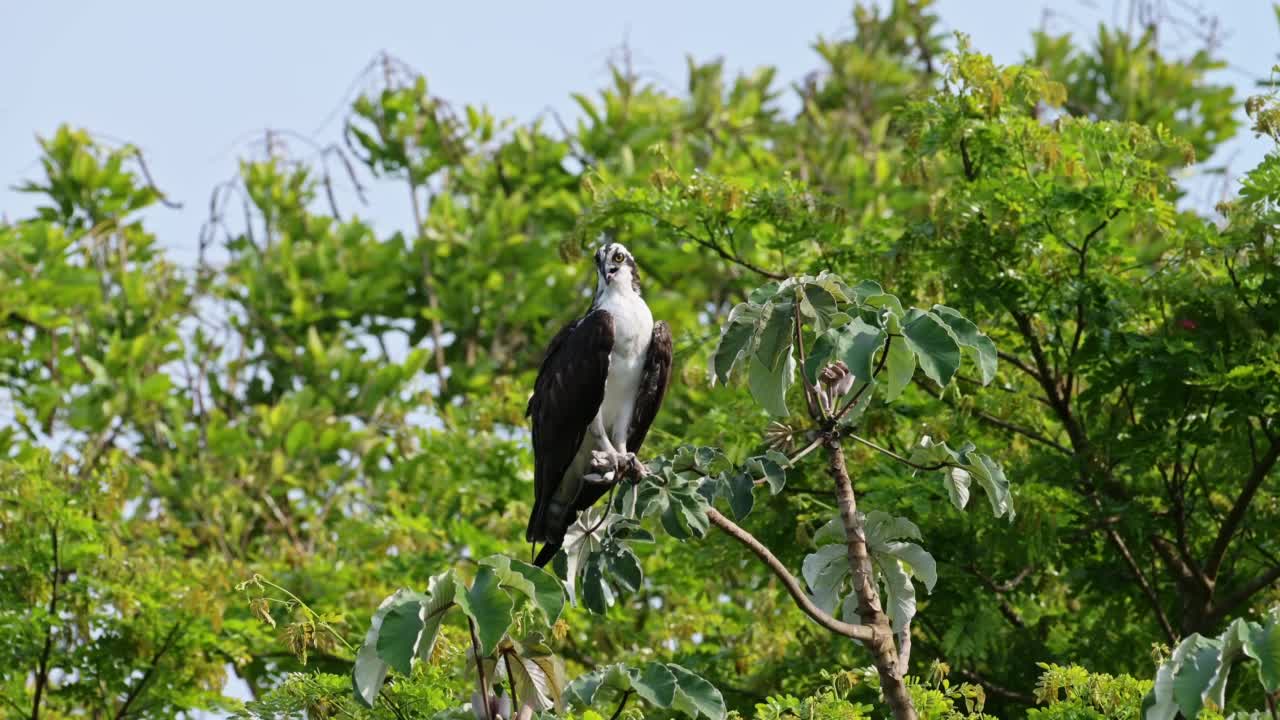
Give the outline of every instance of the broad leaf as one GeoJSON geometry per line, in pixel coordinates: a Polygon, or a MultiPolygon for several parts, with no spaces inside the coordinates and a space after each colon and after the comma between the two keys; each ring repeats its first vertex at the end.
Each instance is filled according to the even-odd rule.
{"type": "Polygon", "coordinates": [[[754,399],[774,417],[785,417],[789,415],[786,403],[786,393],[794,379],[795,361],[789,349],[784,358],[776,369],[771,369],[761,362],[759,356],[752,356],[749,365],[748,380],[749,388],[754,399]]]}
{"type": "Polygon", "coordinates": [[[975,324],[962,316],[958,311],[944,305],[933,305],[933,311],[949,328],[966,355],[979,369],[983,384],[989,384],[995,377],[998,360],[995,344],[988,336],[980,332],[975,324]]]}
{"type": "Polygon", "coordinates": [[[902,327],[903,336],[908,346],[916,357],[920,367],[928,377],[940,386],[946,386],[950,381],[958,369],[961,355],[960,347],[944,322],[935,315],[913,309],[902,327]]]}
{"type": "Polygon", "coordinates": [[[674,676],[677,684],[677,692],[672,704],[674,708],[687,712],[692,717],[703,715],[712,720],[722,720],[727,717],[727,711],[721,692],[710,683],[698,675],[678,665],[668,664],[668,668],[674,676]]]}
{"type": "Polygon", "coordinates": [[[676,677],[667,666],[656,662],[650,662],[640,669],[630,669],[629,674],[632,688],[642,699],[659,708],[669,708],[674,700],[677,687],[676,677]]]}
{"type": "Polygon", "coordinates": [[[744,350],[748,348],[755,331],[755,324],[760,315],[760,311],[758,307],[743,303],[733,308],[724,327],[712,360],[712,382],[727,383],[733,367],[739,362],[744,350]]]}
{"type": "Polygon", "coordinates": [[[911,382],[916,366],[915,356],[902,338],[895,338],[889,344],[888,355],[885,367],[885,376],[886,387],[884,395],[886,402],[891,402],[896,399],[911,382]]]}
{"type": "Polygon", "coordinates": [[[850,575],[847,547],[843,544],[822,545],[804,559],[802,566],[802,574],[810,589],[813,602],[828,613],[833,613],[841,595],[845,581],[850,575]]]}
{"type": "Polygon", "coordinates": [[[377,656],[400,673],[407,675],[411,673],[411,661],[415,656],[420,635],[424,625],[421,613],[423,596],[409,598],[389,608],[384,618],[377,640],[377,656]]]}
{"type": "Polygon", "coordinates": [[[828,331],[819,336],[806,360],[804,374],[811,384],[816,384],[823,368],[839,360],[844,362],[860,384],[872,378],[874,354],[884,345],[885,332],[868,324],[860,318],[854,318],[851,323],[828,331]]]}
{"type": "Polygon", "coordinates": [[[560,582],[552,575],[542,569],[521,561],[501,555],[494,555],[480,561],[481,565],[494,568],[501,586],[520,593],[537,608],[546,624],[551,626],[557,620],[564,606],[564,589],[560,582]]]}
{"type": "Polygon", "coordinates": [[[1274,610],[1263,624],[1250,623],[1243,639],[1243,649],[1246,654],[1258,662],[1258,671],[1259,679],[1265,691],[1269,693],[1280,691],[1280,610],[1274,610]]]}
{"type": "Polygon", "coordinates": [[[407,603],[417,604],[417,594],[401,588],[383,600],[371,619],[371,626],[356,656],[352,671],[353,686],[358,700],[367,707],[371,708],[385,680],[389,667],[387,663],[379,657],[378,650],[379,635],[386,617],[394,608],[407,603]]]}
{"type": "Polygon", "coordinates": [[[476,576],[471,588],[465,592],[457,592],[456,601],[459,606],[475,624],[475,630],[479,641],[481,655],[491,654],[510,626],[514,604],[509,595],[500,587],[498,577],[493,568],[482,565],[476,576]]]}

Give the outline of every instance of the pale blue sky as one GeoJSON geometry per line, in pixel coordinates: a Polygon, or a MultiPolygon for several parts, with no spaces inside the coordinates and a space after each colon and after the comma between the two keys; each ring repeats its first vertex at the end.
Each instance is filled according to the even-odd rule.
{"type": "MultiPolygon", "coordinates": [[[[456,103],[485,103],[498,114],[527,121],[549,106],[573,117],[570,92],[593,90],[606,82],[605,61],[626,37],[640,71],[676,92],[684,88],[686,52],[702,60],[723,55],[732,69],[774,64],[784,82],[798,79],[818,64],[810,45],[818,35],[839,36],[849,33],[851,1],[839,0],[782,3],[757,0],[649,0],[627,4],[582,0],[554,2],[367,2],[360,5],[324,0],[304,2],[224,0],[215,3],[127,0],[0,0],[0,68],[0,212],[16,218],[30,208],[31,200],[11,191],[10,186],[39,172],[34,136],[68,122],[142,146],[158,183],[186,209],[153,211],[148,219],[164,245],[189,258],[214,185],[234,173],[237,158],[266,127],[294,130],[327,142],[339,138],[340,116],[334,112],[360,69],[385,48],[427,75],[432,92],[456,103]]],[[[938,8],[947,28],[969,32],[978,48],[1005,62],[1015,62],[1029,47],[1029,31],[1041,22],[1046,5],[1056,9],[1052,27],[1091,35],[1098,19],[1123,18],[1129,0],[942,0],[938,8]]],[[[1262,75],[1275,60],[1278,34],[1268,0],[1235,0],[1215,4],[1228,37],[1224,52],[1237,69],[1222,76],[1232,83],[1246,82],[1242,69],[1262,75]]],[[[408,215],[402,195],[375,194],[373,204],[359,211],[382,228],[399,226],[408,215]]],[[[1260,158],[1263,143],[1249,139],[1236,144],[1238,171],[1260,158]]]]}

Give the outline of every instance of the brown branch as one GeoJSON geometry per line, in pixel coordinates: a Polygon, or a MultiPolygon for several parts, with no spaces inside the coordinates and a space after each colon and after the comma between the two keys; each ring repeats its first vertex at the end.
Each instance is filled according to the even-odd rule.
{"type": "Polygon", "coordinates": [[[61,575],[57,529],[55,524],[51,528],[51,536],[53,567],[51,596],[48,608],[49,622],[45,635],[45,640],[35,679],[34,697],[31,716],[32,720],[38,720],[43,691],[48,681],[48,665],[53,643],[53,625],[57,618],[57,606],[59,582],[61,575]]]}
{"type": "Polygon", "coordinates": [[[1026,624],[1020,613],[1004,595],[1013,589],[1031,570],[1030,566],[1026,568],[1013,579],[1005,583],[997,584],[992,578],[981,572],[973,563],[964,567],[968,572],[978,578],[982,584],[990,590],[997,598],[1001,613],[1017,628],[1024,629],[1026,624]]]}
{"type": "Polygon", "coordinates": [[[1280,566],[1274,566],[1247,583],[1221,603],[1215,603],[1210,617],[1214,623],[1232,614],[1242,605],[1248,601],[1250,597],[1280,580],[1280,566]]]}
{"type": "Polygon", "coordinates": [[[865,625],[856,625],[837,620],[815,604],[801,587],[799,582],[772,552],[747,531],[736,524],[713,507],[707,510],[708,519],[721,530],[751,550],[778,578],[800,609],[821,626],[840,635],[866,643],[872,642],[876,637],[875,629],[865,625]]]}
{"type": "Polygon", "coordinates": [[[130,689],[123,703],[115,715],[115,720],[123,720],[128,714],[130,705],[138,698],[148,682],[154,674],[163,655],[170,650],[182,627],[181,623],[175,623],[171,630],[166,636],[161,645],[152,656],[146,670],[136,685],[130,689]]]}
{"type": "Polygon", "coordinates": [[[1178,636],[1169,621],[1158,596],[1132,555],[1123,539],[1113,525],[1108,527],[1104,530],[1108,538],[1116,548],[1139,586],[1146,596],[1167,639],[1171,643],[1177,643],[1178,636]]]}
{"type": "Polygon", "coordinates": [[[1280,438],[1275,438],[1262,456],[1254,465],[1250,474],[1222,524],[1204,566],[1204,574],[1211,579],[1217,577],[1229,546],[1240,526],[1257,491],[1280,458],[1280,438]]]}
{"type": "MultiPolygon", "coordinates": [[[[1016,424],[976,408],[966,408],[967,412],[986,423],[1024,437],[1066,455],[1072,455],[1071,449],[1031,429],[1016,424]]],[[[936,399],[946,402],[954,407],[954,403],[946,398],[939,392],[922,381],[916,385],[936,399]]]]}
{"type": "Polygon", "coordinates": [[[976,683],[993,694],[1027,705],[1032,705],[1036,702],[1032,695],[995,684],[975,672],[963,669],[954,669],[953,672],[971,682],[976,683]]]}
{"type": "Polygon", "coordinates": [[[897,720],[915,720],[916,712],[903,679],[889,621],[882,609],[879,596],[872,575],[872,564],[866,541],[864,521],[857,511],[856,498],[844,459],[844,453],[837,434],[833,431],[827,433],[825,444],[828,451],[828,468],[835,485],[837,503],[845,532],[847,553],[852,574],[854,592],[858,600],[858,611],[860,619],[878,631],[875,641],[866,643],[872,653],[884,696],[897,720]]]}

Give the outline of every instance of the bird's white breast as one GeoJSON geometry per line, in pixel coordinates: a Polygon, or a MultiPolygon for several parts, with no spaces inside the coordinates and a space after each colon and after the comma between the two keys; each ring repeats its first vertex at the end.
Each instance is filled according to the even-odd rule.
{"type": "Polygon", "coordinates": [[[601,411],[607,429],[611,435],[619,431],[625,433],[625,424],[629,423],[642,376],[653,331],[653,319],[649,308],[638,294],[625,290],[606,292],[598,306],[611,314],[614,327],[614,341],[601,411]]]}

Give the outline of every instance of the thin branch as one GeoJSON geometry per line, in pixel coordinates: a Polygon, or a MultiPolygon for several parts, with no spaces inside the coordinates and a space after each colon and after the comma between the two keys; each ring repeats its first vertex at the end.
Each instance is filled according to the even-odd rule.
{"type": "Polygon", "coordinates": [[[944,462],[927,465],[918,464],[888,449],[882,447],[853,433],[849,433],[844,435],[862,444],[901,463],[920,471],[933,471],[952,466],[951,463],[944,462]]]}
{"type": "Polygon", "coordinates": [[[140,695],[142,691],[157,669],[160,660],[171,648],[182,628],[182,623],[176,622],[150,659],[147,669],[137,683],[129,691],[123,703],[115,715],[115,720],[121,720],[128,715],[129,707],[140,695]]]}
{"type": "Polygon", "coordinates": [[[1258,592],[1280,580],[1280,566],[1274,566],[1247,583],[1221,603],[1215,603],[1212,616],[1216,621],[1231,614],[1258,592]]]}
{"type": "Polygon", "coordinates": [[[619,701],[618,705],[613,714],[611,715],[610,720],[616,720],[619,718],[625,707],[629,698],[634,691],[628,688],[623,694],[619,701]]]}
{"type": "Polygon", "coordinates": [[[707,510],[708,518],[713,524],[749,549],[777,576],[800,609],[821,626],[840,635],[863,642],[871,642],[877,637],[874,629],[865,625],[856,625],[839,621],[814,604],[807,594],[801,587],[799,582],[772,552],[747,531],[736,524],[713,507],[707,510]]]}
{"type": "Polygon", "coordinates": [[[1040,376],[1038,372],[1019,358],[1009,353],[1002,351],[997,351],[997,356],[999,360],[1009,363],[1039,382],[1040,376]]]}
{"type": "Polygon", "coordinates": [[[515,688],[515,681],[513,672],[511,666],[509,653],[502,653],[509,683],[509,691],[511,698],[511,703],[513,707],[520,707],[515,688]]]}
{"type": "Polygon", "coordinates": [[[48,679],[48,664],[52,648],[53,636],[53,625],[57,618],[57,606],[59,583],[61,575],[57,529],[56,524],[51,527],[51,538],[53,567],[52,590],[48,608],[49,624],[46,629],[45,640],[35,679],[34,697],[31,716],[33,720],[38,720],[40,713],[40,707],[43,691],[48,679]]]}
{"type": "MultiPolygon", "coordinates": [[[[818,388],[810,384],[803,370],[800,375],[806,401],[811,417],[820,421],[825,415],[817,396],[818,388]]],[[[799,367],[804,368],[806,364],[806,355],[801,331],[800,312],[793,314],[793,324],[794,343],[797,349],[799,357],[799,367]]]]}
{"type": "MultiPolygon", "coordinates": [[[[973,416],[986,423],[1024,437],[1066,455],[1071,455],[1073,450],[1033,430],[1016,424],[976,408],[965,408],[973,416]]],[[[926,383],[922,381],[917,383],[919,387],[936,399],[952,404],[952,402],[926,383]]]]}
{"type": "MultiPolygon", "coordinates": [[[[1016,578],[1008,583],[1000,584],[995,583],[993,579],[983,573],[974,565],[970,564],[965,567],[968,572],[978,578],[984,586],[988,588],[997,598],[1001,612],[1011,624],[1020,629],[1024,629],[1026,624],[1020,613],[1005,596],[1005,595],[1020,578],[1016,578]]],[[[1029,572],[1031,568],[1026,568],[1023,573],[1029,572]]]]}
{"type": "Polygon", "coordinates": [[[1274,467],[1280,457],[1280,438],[1272,440],[1270,446],[1255,465],[1220,528],[1204,567],[1204,574],[1210,578],[1215,578],[1220,570],[1230,543],[1238,530],[1258,489],[1274,467]]]}
{"type": "Polygon", "coordinates": [[[1178,636],[1170,623],[1157,594],[1136,562],[1123,539],[1113,525],[1104,529],[1107,536],[1115,546],[1141,589],[1147,597],[1167,640],[1171,643],[1177,643],[1178,636]]]}

